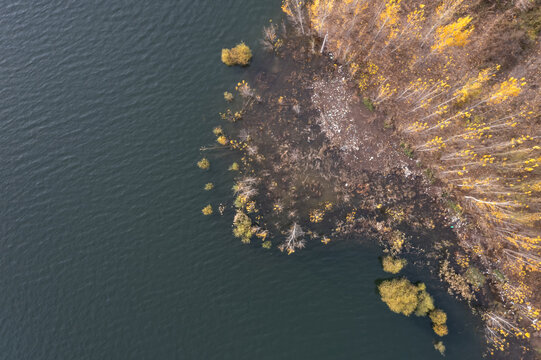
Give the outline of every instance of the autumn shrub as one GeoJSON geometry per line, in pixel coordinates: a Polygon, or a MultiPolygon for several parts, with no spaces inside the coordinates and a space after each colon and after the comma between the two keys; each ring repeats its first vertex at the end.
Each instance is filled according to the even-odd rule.
{"type": "Polygon", "coordinates": [[[415,315],[420,316],[425,316],[431,311],[435,308],[433,299],[431,295],[426,291],[426,286],[422,283],[418,285],[419,290],[418,297],[418,303],[415,311],[415,315]]]}
{"type": "Polygon", "coordinates": [[[212,214],[213,213],[213,209],[211,205],[210,204],[206,206],[202,209],[202,213],[207,216],[212,214]]]}
{"type": "Polygon", "coordinates": [[[433,329],[435,333],[439,336],[444,336],[448,334],[448,329],[446,324],[447,318],[447,316],[445,312],[439,309],[437,309],[430,312],[429,316],[432,321],[433,329]]]}
{"type": "Polygon", "coordinates": [[[243,42],[230,49],[222,49],[221,59],[223,63],[229,66],[237,65],[246,66],[249,64],[252,57],[252,53],[249,47],[243,42]]]}
{"type": "Polygon", "coordinates": [[[248,215],[243,212],[239,210],[236,214],[234,218],[233,225],[233,232],[234,236],[240,238],[243,243],[250,243],[251,239],[257,229],[253,229],[252,221],[248,215]]]}
{"type": "Polygon", "coordinates": [[[445,312],[443,310],[439,309],[434,309],[436,310],[431,311],[429,315],[429,316],[431,320],[434,324],[445,324],[447,320],[447,316],[445,312]]]}
{"type": "Polygon", "coordinates": [[[437,335],[442,337],[447,335],[448,333],[448,329],[446,325],[444,324],[433,324],[433,330],[437,335]]]}
{"type": "Polygon", "coordinates": [[[408,262],[404,259],[393,258],[392,256],[385,256],[382,260],[383,270],[386,272],[394,274],[400,272],[407,263],[408,262]]]}
{"type": "Polygon", "coordinates": [[[406,278],[401,278],[399,279],[392,279],[383,281],[378,287],[381,298],[393,312],[402,314],[408,316],[415,312],[418,316],[426,315],[426,313],[434,308],[432,297],[427,293],[423,283],[416,285],[412,283],[406,278]]]}
{"type": "Polygon", "coordinates": [[[209,169],[210,165],[210,163],[207,158],[202,158],[197,164],[197,165],[199,168],[204,170],[209,169]]]}
{"type": "Polygon", "coordinates": [[[229,102],[233,101],[234,97],[232,93],[226,91],[225,93],[224,91],[224,99],[228,102],[229,102]]]}
{"type": "Polygon", "coordinates": [[[224,146],[228,144],[228,139],[223,135],[219,135],[221,136],[218,136],[216,140],[220,145],[224,145],[224,146]]]}
{"type": "Polygon", "coordinates": [[[445,353],[446,348],[442,341],[439,341],[434,343],[434,348],[442,355],[446,354],[445,353]]]}
{"type": "Polygon", "coordinates": [[[214,188],[214,184],[212,183],[208,183],[204,186],[204,190],[209,191],[213,189],[214,188]]]}

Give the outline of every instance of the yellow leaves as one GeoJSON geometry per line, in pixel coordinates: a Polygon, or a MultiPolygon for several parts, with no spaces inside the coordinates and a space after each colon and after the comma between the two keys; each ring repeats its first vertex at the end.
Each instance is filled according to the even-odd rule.
{"type": "Polygon", "coordinates": [[[310,214],[309,213],[310,221],[314,223],[318,223],[322,221],[324,216],[324,211],[318,209],[311,211],[310,214]]]}
{"type": "Polygon", "coordinates": [[[500,66],[488,68],[479,72],[478,76],[474,78],[470,78],[462,88],[456,91],[453,95],[457,97],[457,103],[463,103],[469,100],[469,98],[478,94],[483,84],[489,80],[492,77],[499,67],[500,66]]]}
{"type": "Polygon", "coordinates": [[[368,62],[366,68],[367,73],[371,75],[374,75],[378,73],[379,67],[375,64],[371,62],[368,62]]]}
{"type": "Polygon", "coordinates": [[[206,170],[210,168],[210,163],[207,158],[202,158],[197,164],[197,166],[201,169],[206,170]]]}
{"type": "Polygon", "coordinates": [[[222,130],[221,126],[220,126],[213,128],[213,133],[217,136],[218,136],[223,134],[223,130],[222,130]]]}
{"type": "Polygon", "coordinates": [[[211,205],[210,204],[206,206],[202,209],[202,213],[206,216],[211,215],[213,213],[213,209],[211,205]]]}
{"type": "Polygon", "coordinates": [[[350,72],[351,76],[355,76],[355,75],[359,69],[360,67],[357,63],[353,62],[350,65],[350,72]]]}
{"type": "Polygon", "coordinates": [[[498,104],[503,102],[509,98],[514,97],[519,95],[521,91],[520,85],[517,85],[517,80],[513,77],[508,78],[510,79],[501,83],[499,87],[496,91],[490,98],[488,102],[492,104],[498,104]]]}
{"type": "Polygon", "coordinates": [[[216,140],[219,144],[224,146],[228,144],[229,141],[228,140],[225,136],[221,135],[220,134],[216,140]]]}
{"type": "Polygon", "coordinates": [[[398,30],[397,24],[399,19],[398,13],[400,9],[400,4],[401,0],[387,0],[385,8],[382,12],[379,17],[379,25],[381,29],[385,26],[389,26],[390,30],[389,34],[388,39],[392,39],[396,37],[398,30]]]}
{"type": "Polygon", "coordinates": [[[385,8],[383,12],[379,15],[380,26],[385,26],[385,24],[393,25],[397,23],[398,19],[398,12],[400,9],[400,4],[401,0],[387,0],[385,8]]]}
{"type": "Polygon", "coordinates": [[[501,103],[506,100],[510,97],[515,97],[519,95],[521,91],[521,84],[517,85],[517,78],[511,77],[505,81],[500,84],[499,88],[497,88],[495,92],[490,98],[488,102],[493,104],[497,104],[501,103]]]}
{"type": "Polygon", "coordinates": [[[445,48],[453,46],[462,47],[466,45],[469,41],[468,39],[474,29],[474,27],[467,29],[468,26],[472,20],[472,17],[468,16],[460,18],[455,22],[448,25],[439,27],[436,31],[436,43],[432,46],[432,50],[442,52],[445,48]]]}
{"type": "Polygon", "coordinates": [[[250,213],[257,212],[256,205],[255,201],[250,201],[246,203],[246,209],[247,213],[250,213]]]}
{"type": "Polygon", "coordinates": [[[434,148],[438,150],[443,148],[447,145],[445,143],[440,136],[437,136],[432,139],[428,141],[425,145],[426,147],[430,148],[434,148]]]}
{"type": "Polygon", "coordinates": [[[392,89],[391,90],[391,85],[388,83],[385,84],[380,86],[378,92],[378,96],[376,100],[381,100],[379,101],[375,101],[379,103],[381,101],[393,95],[397,90],[396,88],[392,89]]]}
{"type": "Polygon", "coordinates": [[[356,212],[354,209],[353,211],[347,214],[346,217],[346,222],[350,223],[354,222],[356,214],[356,212]]]}
{"type": "Polygon", "coordinates": [[[407,29],[408,29],[407,33],[411,34],[414,37],[421,38],[420,30],[422,29],[422,24],[425,19],[424,7],[426,6],[424,4],[420,4],[418,8],[414,10],[407,15],[407,29]]]}
{"type": "Polygon", "coordinates": [[[427,122],[423,122],[415,121],[408,129],[408,131],[413,132],[419,132],[425,130],[429,127],[427,122]]]}
{"type": "Polygon", "coordinates": [[[289,4],[287,0],[284,0],[281,7],[282,11],[288,15],[288,16],[292,16],[292,13],[290,7],[289,9],[289,4]]]}
{"type": "Polygon", "coordinates": [[[334,0],[314,0],[308,8],[308,12],[311,22],[312,27],[317,31],[321,30],[327,17],[330,13],[333,8],[334,0]]]}
{"type": "Polygon", "coordinates": [[[237,65],[246,66],[249,64],[252,57],[252,53],[249,47],[243,42],[241,42],[231,49],[222,49],[221,59],[223,63],[229,66],[237,65]]]}
{"type": "Polygon", "coordinates": [[[383,269],[384,271],[389,273],[396,274],[400,272],[407,263],[406,259],[401,259],[395,258],[391,256],[386,256],[382,259],[382,263],[383,269]]]}

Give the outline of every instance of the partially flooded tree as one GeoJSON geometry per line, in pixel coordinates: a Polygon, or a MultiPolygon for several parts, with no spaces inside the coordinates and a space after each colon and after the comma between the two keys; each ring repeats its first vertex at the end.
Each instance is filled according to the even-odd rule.
{"type": "Polygon", "coordinates": [[[295,221],[287,233],[286,240],[281,244],[277,247],[282,251],[288,251],[288,255],[296,251],[294,249],[301,249],[305,247],[305,240],[302,238],[305,234],[300,225],[298,225],[295,221]]]}
{"type": "Polygon", "coordinates": [[[263,28],[263,38],[261,39],[261,43],[265,50],[270,51],[274,51],[278,47],[280,43],[278,38],[276,26],[275,24],[271,24],[268,26],[263,28]]]}

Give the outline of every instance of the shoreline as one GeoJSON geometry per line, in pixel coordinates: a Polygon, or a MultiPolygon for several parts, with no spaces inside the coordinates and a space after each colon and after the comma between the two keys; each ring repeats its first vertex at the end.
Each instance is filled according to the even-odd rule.
{"type": "MultiPolygon", "coordinates": [[[[445,284],[448,292],[460,300],[466,300],[473,313],[486,313],[498,304],[497,292],[487,278],[488,273],[481,259],[472,258],[464,247],[465,239],[478,232],[472,220],[455,199],[455,192],[438,179],[430,169],[414,158],[412,148],[403,140],[403,135],[396,127],[393,116],[388,116],[361,97],[346,67],[335,61],[332,56],[322,56],[313,50],[320,46],[313,37],[298,37],[287,34],[279,47],[270,49],[291,73],[289,77],[283,75],[283,69],[277,69],[277,60],[268,60],[251,82],[238,83],[237,89],[244,98],[239,117],[223,115],[223,119],[239,120],[240,132],[227,146],[243,153],[241,171],[236,191],[234,230],[241,228],[239,237],[247,243],[259,238],[265,248],[278,237],[291,234],[297,225],[310,241],[328,242],[362,233],[378,241],[387,254],[408,256],[417,251],[427,252],[416,261],[438,264],[430,268],[445,284]],[[444,234],[445,239],[435,244],[423,244],[418,240],[428,232],[433,234],[429,239],[444,234]],[[397,233],[404,238],[398,250],[392,245],[397,233]],[[265,123],[258,121],[261,114],[265,114],[265,123]],[[299,172],[307,175],[302,180],[297,177],[299,172]],[[303,136],[309,141],[300,144],[303,136]],[[248,189],[251,195],[242,194],[248,189]],[[282,177],[280,184],[274,180],[282,177]],[[316,181],[306,181],[314,176],[316,181]]],[[[297,245],[289,246],[284,242],[278,247],[290,254],[305,246],[306,240],[299,241],[297,245]]],[[[523,340],[512,340],[506,344],[512,353],[520,353],[523,340]]]]}

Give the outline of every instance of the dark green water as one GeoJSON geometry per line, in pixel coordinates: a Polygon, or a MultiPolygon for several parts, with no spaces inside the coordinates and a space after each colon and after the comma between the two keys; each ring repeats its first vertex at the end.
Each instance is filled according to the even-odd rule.
{"type": "MultiPolygon", "coordinates": [[[[290,256],[245,245],[232,237],[229,217],[203,217],[199,210],[211,200],[214,204],[229,199],[232,177],[225,170],[232,159],[212,159],[212,169],[205,174],[195,167],[201,145],[213,143],[212,127],[219,124],[217,113],[224,108],[222,93],[242,79],[244,70],[227,68],[219,62],[220,49],[243,39],[255,49],[255,63],[263,56],[257,44],[261,28],[270,18],[279,18],[279,0],[177,1],[41,1],[4,3],[0,19],[0,359],[237,359],[442,359],[432,346],[434,337],[427,319],[407,318],[391,313],[377,296],[374,281],[386,276],[379,268],[377,249],[353,243],[314,246],[290,256]],[[211,194],[200,190],[208,180],[218,186],[211,194]]],[[[438,304],[449,313],[450,336],[446,337],[447,359],[480,359],[481,346],[475,323],[464,306],[429,284],[438,304]]],[[[424,280],[419,270],[409,269],[411,280],[424,280]]]]}

